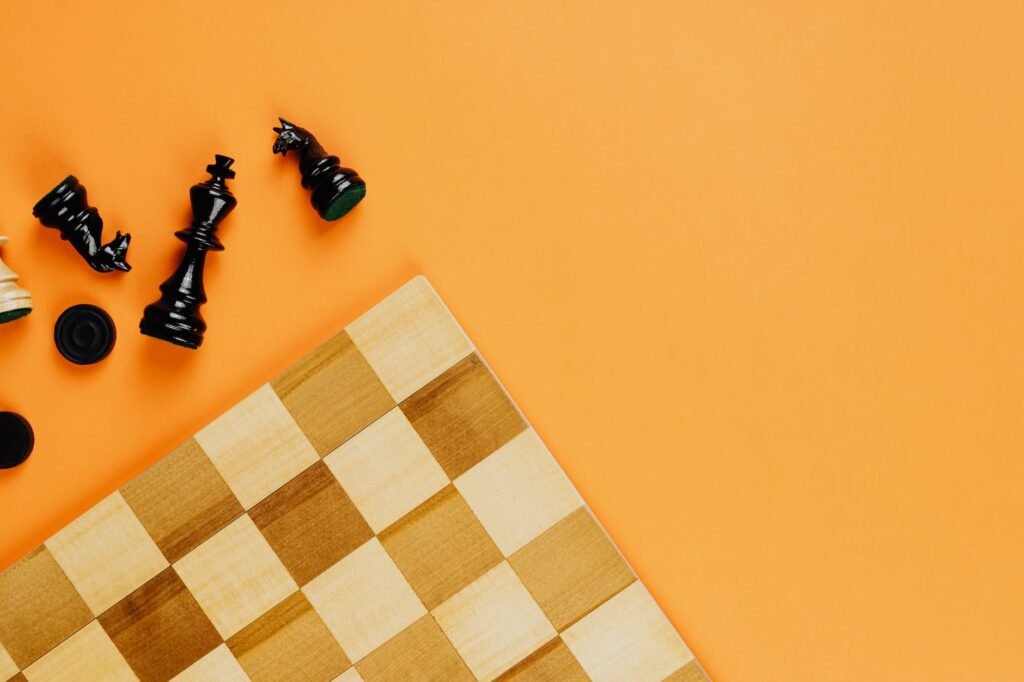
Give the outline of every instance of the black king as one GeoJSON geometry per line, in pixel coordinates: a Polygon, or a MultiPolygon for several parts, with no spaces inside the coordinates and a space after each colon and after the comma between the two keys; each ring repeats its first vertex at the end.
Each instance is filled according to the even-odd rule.
{"type": "Polygon", "coordinates": [[[234,160],[226,156],[216,155],[216,162],[206,167],[212,178],[189,189],[194,219],[190,226],[177,232],[175,236],[186,244],[186,251],[176,271],[160,287],[162,294],[160,299],[146,307],[140,326],[141,333],[187,348],[197,349],[202,343],[207,326],[199,311],[200,306],[207,301],[203,280],[206,251],[222,251],[224,247],[214,233],[220,223],[237,204],[237,200],[224,183],[236,175],[230,168],[234,160]]]}

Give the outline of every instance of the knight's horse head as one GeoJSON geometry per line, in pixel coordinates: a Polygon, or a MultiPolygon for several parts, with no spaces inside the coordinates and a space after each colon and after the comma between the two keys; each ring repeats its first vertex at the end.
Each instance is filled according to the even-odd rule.
{"type": "Polygon", "coordinates": [[[278,135],[273,147],[273,153],[280,153],[286,156],[289,150],[300,150],[308,141],[309,137],[307,132],[282,118],[278,117],[281,123],[281,127],[274,127],[273,129],[278,135]]]}

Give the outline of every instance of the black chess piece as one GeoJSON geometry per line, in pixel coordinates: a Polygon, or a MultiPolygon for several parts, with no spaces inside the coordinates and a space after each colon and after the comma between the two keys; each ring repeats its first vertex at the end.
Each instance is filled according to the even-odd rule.
{"type": "Polygon", "coordinates": [[[101,308],[87,304],[79,304],[69,308],[62,313],[55,324],[54,333],[54,340],[58,350],[65,359],[77,365],[91,365],[99,362],[109,355],[116,342],[116,328],[109,314],[101,308]]]}
{"type": "Polygon", "coordinates": [[[300,155],[299,166],[302,186],[312,191],[311,203],[323,219],[333,221],[345,215],[362,200],[366,193],[366,183],[352,168],[341,167],[339,157],[328,154],[310,132],[279,117],[282,126],[272,128],[278,135],[273,147],[273,153],[285,156],[289,150],[298,150],[300,155]]]}
{"type": "Polygon", "coordinates": [[[214,233],[221,222],[238,202],[224,183],[236,175],[230,168],[234,160],[226,156],[216,155],[216,162],[205,169],[212,177],[207,181],[194,185],[190,190],[193,220],[188,228],[176,232],[175,236],[186,244],[186,251],[176,271],[160,287],[162,295],[158,301],[146,307],[140,326],[140,333],[195,350],[201,345],[207,326],[198,309],[207,301],[203,280],[206,251],[222,251],[224,247],[214,233]]]}
{"type": "Polygon", "coordinates": [[[24,462],[29,456],[33,450],[35,441],[33,429],[27,420],[19,414],[11,412],[0,412],[0,469],[12,468],[24,462]]]}
{"type": "Polygon", "coordinates": [[[88,205],[86,189],[74,175],[69,175],[33,207],[33,214],[46,227],[59,230],[62,239],[69,241],[92,268],[100,272],[110,272],[114,270],[130,271],[131,266],[124,260],[132,235],[117,232],[114,240],[101,246],[103,222],[96,208],[88,205]]]}

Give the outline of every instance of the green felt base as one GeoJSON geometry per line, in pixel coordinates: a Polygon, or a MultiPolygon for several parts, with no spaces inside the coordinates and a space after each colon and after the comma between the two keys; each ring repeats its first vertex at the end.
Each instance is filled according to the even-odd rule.
{"type": "Polygon", "coordinates": [[[326,220],[331,221],[339,219],[346,214],[363,199],[366,193],[366,185],[353,185],[348,188],[333,200],[321,216],[326,220]]]}
{"type": "Polygon", "coordinates": [[[0,313],[0,324],[6,323],[26,316],[32,312],[32,308],[22,308],[0,313]]]}

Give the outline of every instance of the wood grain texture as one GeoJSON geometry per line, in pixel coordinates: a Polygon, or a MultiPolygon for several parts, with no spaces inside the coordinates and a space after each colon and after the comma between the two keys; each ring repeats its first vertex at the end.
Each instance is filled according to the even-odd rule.
{"type": "Polygon", "coordinates": [[[114,492],[49,539],[45,544],[55,559],[74,584],[95,616],[99,614],[167,567],[168,562],[119,492],[114,492]]]}
{"type": "Polygon", "coordinates": [[[173,568],[168,568],[101,616],[98,621],[142,682],[154,680],[166,680],[182,671],[220,644],[221,638],[173,568]]]}
{"type": "Polygon", "coordinates": [[[346,330],[397,402],[402,401],[471,352],[471,344],[425,278],[417,277],[349,325],[346,330]]]}
{"type": "Polygon", "coordinates": [[[358,549],[305,587],[304,592],[352,661],[357,661],[401,631],[427,612],[423,605],[376,537],[358,549]]]}
{"type": "Polygon", "coordinates": [[[450,485],[380,535],[380,541],[427,608],[432,609],[478,578],[502,560],[501,553],[466,503],[454,488],[450,485]]]}
{"type": "Polygon", "coordinates": [[[175,682],[250,682],[250,679],[225,643],[223,643],[207,654],[172,679],[175,682]]]}
{"type": "Polygon", "coordinates": [[[261,387],[211,424],[196,434],[195,438],[243,506],[248,509],[318,460],[318,455],[269,384],[261,387]]]}
{"type": "Polygon", "coordinates": [[[694,659],[692,655],[641,583],[636,582],[581,619],[562,634],[563,639],[594,682],[617,682],[623,680],[634,682],[659,682],[694,659]]]}
{"type": "Polygon", "coordinates": [[[555,636],[556,632],[509,565],[504,561],[432,612],[436,620],[478,680],[492,680],[555,636]]]}
{"type": "Polygon", "coordinates": [[[312,445],[322,457],[393,407],[395,402],[366,360],[352,342],[347,333],[342,332],[272,381],[271,385],[312,445]]]}
{"type": "Polygon", "coordinates": [[[223,638],[229,638],[297,589],[296,583],[248,516],[244,515],[174,565],[175,569],[223,638]]]}
{"type": "Polygon", "coordinates": [[[555,638],[524,659],[499,678],[500,682],[589,682],[590,679],[561,638],[555,638]]]}
{"type": "Polygon", "coordinates": [[[88,680],[101,680],[105,682],[136,682],[137,678],[122,655],[101,626],[94,620],[23,671],[27,682],[82,682],[88,680]]]}
{"type": "Polygon", "coordinates": [[[120,493],[168,560],[173,563],[186,554],[243,513],[242,507],[209,459],[194,439],[190,439],[123,487],[120,493]]]}
{"type": "Polygon", "coordinates": [[[298,584],[302,586],[342,559],[373,536],[373,532],[325,464],[321,461],[300,474],[251,510],[248,514],[298,584]]]}
{"type": "Polygon", "coordinates": [[[450,481],[400,409],[394,408],[323,459],[375,532],[380,532],[446,486],[450,481]]]}
{"type": "Polygon", "coordinates": [[[0,639],[11,658],[22,669],[89,622],[92,617],[91,611],[44,544],[25,556],[0,576],[0,639]]]}
{"type": "Polygon", "coordinates": [[[528,428],[453,482],[506,557],[511,555],[584,503],[533,430],[528,428]]]}
{"type": "Polygon", "coordinates": [[[559,632],[622,590],[637,578],[586,508],[579,508],[510,558],[509,562],[559,632]]]}
{"type": "Polygon", "coordinates": [[[423,279],[418,278],[344,333],[249,396],[119,491],[113,493],[0,576],[0,680],[138,679],[143,682],[276,680],[330,682],[505,680],[621,680],[690,682],[703,672],[588,510],[534,430],[530,428],[423,279]]]}
{"type": "Polygon", "coordinates": [[[674,673],[665,678],[664,682],[709,682],[709,678],[697,660],[692,660],[674,673]]]}
{"type": "Polygon", "coordinates": [[[2,645],[0,645],[0,680],[7,680],[18,674],[20,669],[16,662],[12,659],[10,655],[2,645]]]}
{"type": "Polygon", "coordinates": [[[357,664],[357,668],[365,682],[404,682],[408,680],[421,680],[425,682],[473,682],[475,678],[431,615],[425,615],[392,639],[377,649],[357,664]]]}
{"type": "Polygon", "coordinates": [[[525,429],[526,425],[513,404],[478,356],[472,353],[414,394],[401,404],[403,412],[451,479],[458,477],[525,429]]]}
{"type": "Polygon", "coordinates": [[[349,667],[350,662],[336,641],[302,593],[296,592],[228,640],[227,645],[253,682],[271,682],[275,680],[287,680],[297,682],[318,682],[331,679],[349,667]]]}

